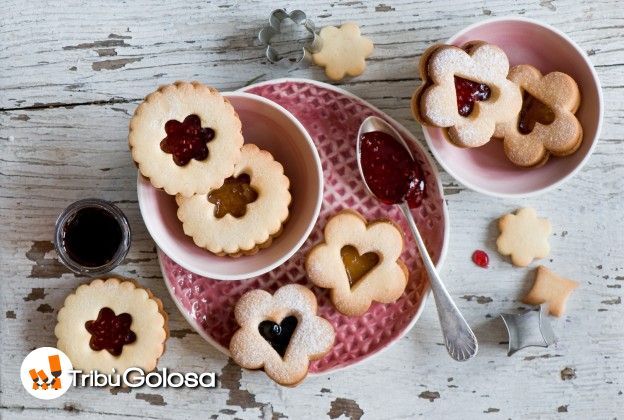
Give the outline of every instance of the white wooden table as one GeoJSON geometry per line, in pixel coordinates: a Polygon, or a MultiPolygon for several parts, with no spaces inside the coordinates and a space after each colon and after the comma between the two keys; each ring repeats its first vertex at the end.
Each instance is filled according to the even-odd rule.
{"type": "Polygon", "coordinates": [[[159,418],[373,418],[623,418],[624,412],[624,306],[622,302],[624,279],[624,40],[624,6],[616,1],[567,2],[556,0],[487,1],[466,0],[459,2],[391,0],[387,2],[309,0],[300,5],[319,26],[356,20],[377,47],[365,74],[340,85],[389,113],[422,139],[421,130],[411,117],[408,101],[417,83],[416,64],[421,52],[433,42],[444,40],[462,27],[489,17],[512,14],[540,19],[565,31],[590,55],[602,82],[606,107],[603,134],[584,171],[555,191],[531,199],[501,200],[468,191],[442,172],[451,221],[451,243],[442,275],[481,343],[479,357],[465,364],[453,363],[445,353],[432,301],[413,330],[384,354],[350,370],[309,379],[295,389],[277,387],[262,374],[243,372],[200,338],[182,318],[164,287],[153,244],[140,218],[136,196],[135,169],[127,149],[127,124],[140,99],[161,83],[198,79],[227,92],[251,81],[287,76],[326,80],[322,69],[308,68],[287,72],[266,63],[254,37],[274,7],[298,5],[261,1],[180,1],[176,2],[56,0],[44,1],[5,0],[0,7],[0,215],[1,261],[0,272],[0,418],[70,418],[80,415],[92,418],[138,417],[159,418]],[[46,403],[25,394],[17,377],[22,358],[33,348],[56,344],[53,332],[57,312],[68,292],[88,280],[67,273],[52,251],[53,224],[60,211],[73,200],[97,196],[117,203],[130,218],[134,239],[129,257],[115,273],[135,278],[162,298],[170,317],[171,337],[159,366],[184,371],[216,371],[220,385],[214,390],[144,389],[113,393],[106,389],[72,389],[63,397],[46,403]],[[521,206],[533,206],[555,226],[547,266],[582,283],[569,302],[568,314],[552,322],[560,343],[547,349],[532,348],[507,358],[505,331],[497,315],[524,307],[519,300],[532,282],[533,270],[514,268],[495,252],[496,218],[521,206]],[[469,259],[474,248],[486,248],[492,257],[491,270],[479,270],[469,259]]]}

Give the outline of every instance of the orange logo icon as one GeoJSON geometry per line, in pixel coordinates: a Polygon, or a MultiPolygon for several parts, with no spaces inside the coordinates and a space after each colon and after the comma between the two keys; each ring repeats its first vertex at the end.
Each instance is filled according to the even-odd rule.
{"type": "Polygon", "coordinates": [[[58,354],[54,355],[48,356],[48,360],[50,368],[50,372],[53,378],[50,382],[49,379],[44,370],[39,370],[38,372],[34,369],[29,369],[29,374],[33,381],[32,389],[35,390],[39,389],[48,390],[49,386],[54,390],[58,390],[62,388],[60,376],[62,372],[60,359],[58,354]],[[38,381],[41,380],[41,385],[38,381]]]}
{"type": "Polygon", "coordinates": [[[70,372],[73,368],[71,362],[65,354],[56,348],[46,347],[33,350],[23,361],[21,371],[21,377],[24,388],[32,395],[40,399],[52,399],[64,394],[71,385],[71,379],[70,372]]]}

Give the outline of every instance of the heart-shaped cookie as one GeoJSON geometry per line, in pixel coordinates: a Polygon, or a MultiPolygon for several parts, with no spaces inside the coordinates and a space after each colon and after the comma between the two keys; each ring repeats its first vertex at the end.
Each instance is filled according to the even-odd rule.
{"type": "Polygon", "coordinates": [[[403,247],[403,239],[400,229],[390,220],[378,220],[368,223],[364,217],[352,210],[346,210],[337,214],[330,219],[324,229],[324,241],[311,249],[306,258],[305,266],[309,279],[317,286],[330,289],[331,300],[338,311],[349,316],[359,316],[365,313],[373,302],[390,303],[399,298],[405,289],[408,279],[408,270],[400,258],[403,247]]]}

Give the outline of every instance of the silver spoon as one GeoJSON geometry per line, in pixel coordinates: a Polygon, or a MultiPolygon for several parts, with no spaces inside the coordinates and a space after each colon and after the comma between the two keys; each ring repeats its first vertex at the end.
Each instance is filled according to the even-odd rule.
{"type": "MultiPolygon", "coordinates": [[[[403,201],[397,204],[404,214],[417,245],[429,278],[447,350],[450,356],[457,361],[465,361],[475,356],[478,350],[477,338],[456,306],[439,276],[431,259],[406,201],[403,201]]],[[[367,190],[371,195],[375,196],[366,182],[361,163],[361,142],[363,134],[375,131],[380,131],[388,134],[401,144],[413,160],[413,155],[402,137],[395,129],[382,119],[371,115],[363,121],[359,129],[356,150],[359,171],[367,190]]]]}

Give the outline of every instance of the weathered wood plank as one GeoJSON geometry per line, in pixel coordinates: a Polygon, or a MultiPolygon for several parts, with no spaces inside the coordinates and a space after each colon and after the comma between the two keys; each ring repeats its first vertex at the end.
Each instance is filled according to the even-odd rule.
{"type": "MultiPolygon", "coordinates": [[[[200,79],[225,90],[237,88],[258,77],[271,78],[287,75],[325,80],[321,69],[305,68],[289,72],[279,70],[264,61],[262,48],[255,39],[258,29],[264,25],[271,9],[259,1],[209,6],[197,1],[171,6],[154,5],[151,1],[143,0],[124,5],[113,2],[67,2],[62,5],[24,6],[20,1],[10,2],[4,11],[7,24],[0,28],[3,44],[0,54],[0,90],[3,94],[0,100],[0,109],[52,104],[135,99],[145,96],[157,85],[179,79],[200,79]],[[114,7],[115,13],[101,13],[114,7]],[[97,16],[97,22],[85,17],[97,16]]],[[[621,86],[614,64],[622,64],[620,33],[622,17],[606,2],[575,3],[520,1],[510,5],[506,2],[491,2],[485,7],[481,1],[467,1],[455,6],[452,13],[436,2],[395,2],[387,8],[373,2],[322,2],[317,0],[305,3],[307,12],[319,25],[335,24],[354,18],[363,25],[363,31],[375,41],[377,48],[365,75],[344,84],[358,84],[371,80],[416,80],[416,59],[428,45],[445,39],[464,26],[489,16],[516,14],[541,19],[567,32],[587,51],[591,51],[596,66],[604,65],[603,84],[621,86]]],[[[414,82],[404,94],[413,89],[414,82]]]]}

